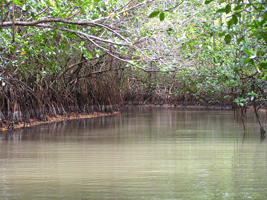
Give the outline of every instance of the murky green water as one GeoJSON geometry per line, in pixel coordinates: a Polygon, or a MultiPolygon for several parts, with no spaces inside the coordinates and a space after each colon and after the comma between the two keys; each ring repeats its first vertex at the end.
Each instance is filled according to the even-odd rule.
{"type": "MultiPolygon", "coordinates": [[[[48,125],[17,131],[10,135],[0,133],[0,199],[79,199],[83,200],[90,199],[250,199],[267,199],[267,149],[266,140],[260,140],[258,126],[253,116],[248,114],[247,123],[248,128],[245,135],[240,123],[236,123],[232,111],[185,110],[176,108],[147,108],[138,107],[132,108],[120,115],[106,118],[80,120],[48,125]]],[[[266,128],[266,119],[264,115],[263,120],[266,128]]]]}

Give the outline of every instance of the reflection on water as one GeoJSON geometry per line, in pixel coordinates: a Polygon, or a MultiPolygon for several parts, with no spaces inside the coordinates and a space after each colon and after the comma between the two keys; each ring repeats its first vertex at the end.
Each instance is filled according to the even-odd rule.
{"type": "MultiPolygon", "coordinates": [[[[252,114],[247,117],[247,130],[244,136],[241,124],[237,124],[231,111],[183,110],[185,109],[137,107],[127,109],[122,115],[103,118],[77,120],[47,125],[43,125],[39,127],[15,131],[11,134],[4,133],[0,134],[0,199],[157,199],[264,199],[267,195],[267,167],[266,140],[260,141],[259,128],[252,114]]],[[[266,120],[263,115],[265,128],[266,120]]]]}

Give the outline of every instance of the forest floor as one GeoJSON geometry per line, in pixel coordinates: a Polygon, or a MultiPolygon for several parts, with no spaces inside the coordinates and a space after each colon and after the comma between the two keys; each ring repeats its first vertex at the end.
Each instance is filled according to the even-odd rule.
{"type": "Polygon", "coordinates": [[[58,115],[54,117],[47,116],[47,120],[43,121],[41,121],[37,119],[30,119],[30,123],[19,122],[13,124],[8,121],[7,122],[2,124],[2,127],[0,127],[0,132],[11,131],[17,129],[21,129],[21,128],[37,126],[43,124],[47,124],[55,122],[59,122],[77,119],[92,118],[102,117],[114,115],[121,113],[120,111],[114,111],[116,112],[109,113],[95,112],[91,114],[86,114],[68,113],[68,116],[58,115]]]}

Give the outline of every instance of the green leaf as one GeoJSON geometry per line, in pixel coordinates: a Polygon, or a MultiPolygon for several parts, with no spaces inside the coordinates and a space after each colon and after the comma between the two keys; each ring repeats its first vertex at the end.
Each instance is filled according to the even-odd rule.
{"type": "Polygon", "coordinates": [[[163,12],[161,12],[159,16],[161,22],[162,21],[165,19],[165,13],[163,12]]]}
{"type": "Polygon", "coordinates": [[[259,23],[260,27],[264,27],[263,26],[266,22],[267,20],[266,19],[262,19],[259,23]]]}
{"type": "Polygon", "coordinates": [[[255,25],[253,24],[249,24],[247,21],[245,26],[247,27],[254,28],[255,28],[255,25]]]}
{"type": "Polygon", "coordinates": [[[224,37],[226,38],[224,39],[226,44],[229,44],[231,41],[231,36],[232,35],[228,34],[224,37]]]}
{"type": "Polygon", "coordinates": [[[10,52],[13,53],[14,53],[15,48],[13,47],[15,46],[10,46],[10,52]]]}
{"type": "Polygon", "coordinates": [[[220,32],[219,35],[219,37],[221,37],[225,35],[225,32],[220,32]]]}
{"type": "Polygon", "coordinates": [[[229,3],[225,8],[226,15],[227,14],[231,12],[231,5],[229,3]]]}
{"type": "Polygon", "coordinates": [[[259,7],[256,9],[260,10],[264,10],[265,9],[263,5],[261,4],[257,6],[259,7]]]}
{"type": "Polygon", "coordinates": [[[255,27],[258,28],[259,26],[259,25],[258,21],[254,20],[253,22],[255,27]]]}
{"type": "Polygon", "coordinates": [[[22,5],[24,4],[19,1],[15,0],[14,0],[14,4],[17,5],[23,6],[22,5]]]}
{"type": "Polygon", "coordinates": [[[238,11],[236,10],[241,10],[242,9],[242,5],[238,5],[232,10],[238,11]]]}
{"type": "Polygon", "coordinates": [[[238,103],[240,102],[239,99],[235,98],[233,102],[238,103]]]}
{"type": "Polygon", "coordinates": [[[156,11],[152,12],[149,16],[149,18],[152,18],[157,16],[158,14],[159,16],[160,11],[156,11]]]}
{"type": "Polygon", "coordinates": [[[236,12],[232,15],[238,16],[237,17],[241,18],[242,14],[241,16],[241,12],[236,12]]]}
{"type": "Polygon", "coordinates": [[[234,24],[233,19],[231,19],[227,22],[228,28],[229,30],[230,28],[233,24],[234,24]]]}
{"type": "Polygon", "coordinates": [[[251,64],[255,65],[255,64],[254,60],[250,58],[246,58],[244,61],[244,65],[250,62],[251,64]]]}
{"type": "Polygon", "coordinates": [[[242,50],[248,55],[252,55],[252,54],[249,50],[245,49],[242,50]]]}
{"type": "Polygon", "coordinates": [[[80,10],[82,14],[85,14],[85,9],[82,7],[80,7],[80,10]]]}
{"type": "Polygon", "coordinates": [[[238,20],[237,16],[236,15],[232,15],[232,20],[234,24],[237,24],[238,20]]]}
{"type": "Polygon", "coordinates": [[[265,68],[266,70],[267,66],[267,61],[260,63],[261,70],[263,68],[265,68]]]}
{"type": "Polygon", "coordinates": [[[220,9],[219,9],[215,12],[217,13],[221,13],[226,12],[224,8],[220,9]]]}
{"type": "Polygon", "coordinates": [[[206,0],[205,3],[207,5],[213,1],[214,0],[206,0]]]}
{"type": "Polygon", "coordinates": [[[252,4],[248,3],[250,4],[246,4],[246,8],[248,8],[252,6],[252,4]]]}
{"type": "Polygon", "coordinates": [[[238,37],[237,41],[238,45],[241,41],[244,41],[244,36],[243,36],[239,38],[238,37]]]}
{"type": "Polygon", "coordinates": [[[173,33],[173,29],[171,28],[170,28],[166,30],[169,36],[170,35],[173,33]]]}

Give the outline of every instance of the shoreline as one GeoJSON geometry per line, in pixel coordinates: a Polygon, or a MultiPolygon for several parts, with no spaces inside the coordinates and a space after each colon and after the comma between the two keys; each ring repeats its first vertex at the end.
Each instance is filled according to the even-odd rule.
{"type": "Polygon", "coordinates": [[[11,123],[7,123],[3,125],[0,128],[0,133],[11,131],[19,129],[34,127],[40,125],[48,124],[53,123],[61,122],[71,120],[82,119],[86,119],[102,117],[117,115],[121,113],[120,111],[115,111],[111,113],[107,113],[95,112],[91,114],[75,114],[73,113],[66,116],[60,115],[55,116],[57,117],[53,117],[47,116],[47,120],[45,121],[41,121],[37,119],[32,118],[31,120],[30,118],[30,123],[19,122],[12,125],[11,123]]]}
{"type": "MultiPolygon", "coordinates": [[[[46,116],[47,120],[43,121],[39,120],[35,118],[31,118],[29,123],[23,122],[19,122],[12,124],[11,122],[3,123],[1,128],[0,126],[0,133],[6,132],[10,132],[14,130],[33,127],[40,125],[41,125],[60,122],[71,120],[82,119],[86,119],[102,117],[117,115],[121,113],[121,111],[116,111],[112,112],[96,112],[89,114],[83,114],[67,113],[67,117],[59,114],[58,115],[54,117],[50,116],[46,116]]],[[[232,106],[226,105],[222,106],[216,105],[198,105],[200,104],[192,105],[170,104],[166,103],[160,104],[150,104],[152,103],[144,104],[135,104],[129,103],[131,104],[126,104],[122,107],[134,107],[138,106],[151,107],[155,107],[176,108],[186,108],[193,109],[214,110],[233,110],[232,106]]],[[[248,106],[246,110],[254,112],[253,106],[248,106]]],[[[262,112],[266,112],[267,114],[267,109],[260,109],[257,111],[262,112]]]]}
{"type": "MultiPolygon", "coordinates": [[[[123,106],[128,107],[142,106],[149,107],[160,107],[177,108],[186,108],[195,109],[212,110],[234,110],[232,106],[233,105],[221,105],[223,106],[217,105],[204,105],[198,104],[192,105],[174,104],[162,103],[164,104],[150,104],[152,103],[144,104],[133,104],[129,103],[131,104],[126,104],[123,106]]],[[[250,105],[245,109],[248,111],[254,111],[254,107],[250,105]]],[[[260,112],[266,112],[267,114],[267,108],[261,108],[257,110],[260,112]]]]}

